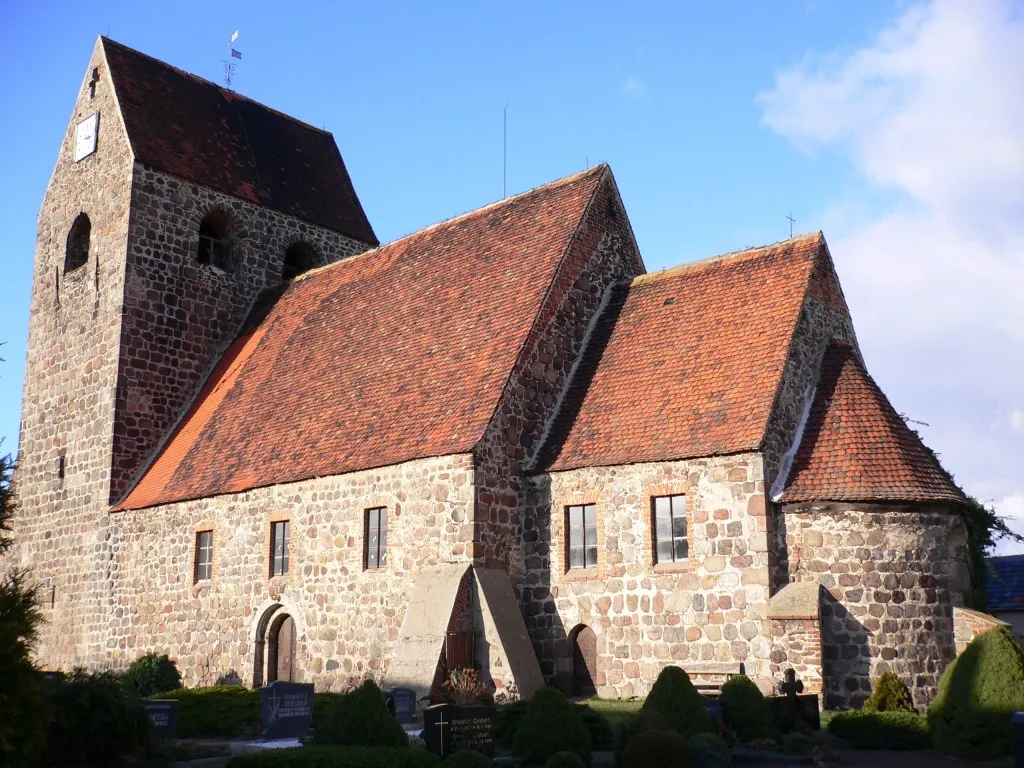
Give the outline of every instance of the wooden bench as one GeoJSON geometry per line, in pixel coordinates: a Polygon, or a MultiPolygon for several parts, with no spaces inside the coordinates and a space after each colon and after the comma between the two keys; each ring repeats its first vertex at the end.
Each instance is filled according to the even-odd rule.
{"type": "Polygon", "coordinates": [[[727,680],[734,675],[745,675],[745,665],[741,662],[703,662],[688,664],[684,662],[682,665],[694,686],[701,694],[709,696],[716,696],[720,695],[722,687],[727,680]]]}

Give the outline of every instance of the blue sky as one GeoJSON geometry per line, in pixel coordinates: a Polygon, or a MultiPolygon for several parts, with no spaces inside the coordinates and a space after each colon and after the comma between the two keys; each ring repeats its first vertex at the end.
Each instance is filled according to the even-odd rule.
{"type": "Polygon", "coordinates": [[[790,210],[800,231],[825,230],[870,370],[901,412],[926,423],[921,432],[969,492],[994,502],[1024,530],[1024,78],[1024,24],[1020,2],[833,2],[467,3],[92,3],[5,1],[0,6],[0,48],[6,53],[5,119],[0,122],[0,225],[3,229],[0,342],[0,433],[12,451],[17,439],[36,215],[96,35],[103,34],[218,83],[228,37],[237,28],[243,57],[233,87],[248,96],[333,132],[377,235],[383,242],[492,201],[502,194],[502,110],[508,105],[508,191],[512,194],[603,161],[614,171],[649,270],[788,237],[790,210]]]}

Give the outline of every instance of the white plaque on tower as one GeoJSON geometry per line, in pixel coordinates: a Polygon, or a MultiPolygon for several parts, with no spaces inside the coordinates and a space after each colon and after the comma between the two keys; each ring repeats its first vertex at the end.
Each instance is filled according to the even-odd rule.
{"type": "Polygon", "coordinates": [[[79,123],[76,128],[74,154],[74,160],[76,163],[96,151],[97,144],[98,122],[99,113],[96,112],[79,123]]]}

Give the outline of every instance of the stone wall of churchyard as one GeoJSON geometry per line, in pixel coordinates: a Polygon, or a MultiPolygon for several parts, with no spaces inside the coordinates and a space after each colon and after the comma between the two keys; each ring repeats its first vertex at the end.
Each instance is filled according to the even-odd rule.
{"type": "Polygon", "coordinates": [[[675,663],[691,671],[716,665],[735,670],[742,661],[749,676],[769,686],[771,643],[768,630],[768,536],[761,457],[753,454],[682,461],[580,469],[535,476],[530,479],[524,550],[526,569],[521,591],[526,623],[547,680],[564,686],[572,676],[572,631],[581,625],[590,626],[597,635],[597,691],[605,697],[645,696],[663,666],[675,663]],[[652,496],[686,494],[689,558],[685,562],[655,565],[652,538],[652,496]],[[593,568],[568,570],[566,562],[565,507],[585,503],[597,504],[598,564],[593,568]]]}
{"type": "Polygon", "coordinates": [[[260,292],[281,283],[285,251],[292,243],[306,243],[317,267],[366,250],[368,246],[344,235],[136,164],[133,177],[121,341],[121,354],[112,463],[111,503],[121,497],[186,407],[225,347],[231,342],[260,292]],[[213,211],[226,217],[230,246],[230,270],[197,263],[200,222],[213,211]]]}
{"type": "Polygon", "coordinates": [[[426,566],[470,560],[474,475],[469,454],[413,461],[389,467],[111,515],[111,567],[115,584],[108,650],[111,665],[122,668],[147,651],[167,652],[176,659],[187,686],[208,685],[224,679],[253,683],[259,620],[270,608],[294,616],[298,631],[296,669],[300,680],[317,683],[318,689],[339,690],[359,678],[383,679],[418,572],[426,566]],[[364,569],[364,510],[378,506],[388,507],[386,567],[371,570],[364,569]],[[290,520],[290,568],[286,576],[269,577],[270,521],[290,520]],[[213,529],[214,557],[212,578],[207,582],[194,583],[195,533],[213,529]]]}
{"type": "MultiPolygon", "coordinates": [[[[124,275],[124,253],[129,217],[131,157],[102,53],[98,46],[91,57],[39,212],[18,464],[15,477],[19,506],[14,522],[15,548],[10,556],[15,564],[29,568],[40,589],[44,617],[38,649],[39,662],[46,668],[100,663],[105,646],[110,587],[106,503],[110,474],[110,455],[124,275]],[[84,212],[91,224],[86,264],[65,273],[65,250],[72,224],[84,212]],[[99,112],[96,152],[76,162],[73,157],[77,123],[99,112]],[[100,78],[90,87],[94,69],[100,78]]],[[[5,449],[13,451],[18,435],[6,435],[5,449]]]]}
{"type": "Polygon", "coordinates": [[[568,387],[575,363],[583,352],[589,329],[611,286],[644,271],[618,192],[609,172],[598,189],[555,278],[549,294],[483,438],[475,450],[478,488],[477,509],[477,540],[480,562],[507,568],[514,586],[523,578],[522,534],[523,530],[521,468],[532,461],[568,387]]]}
{"type": "Polygon", "coordinates": [[[887,670],[898,674],[908,685],[919,708],[933,697],[942,671],[955,654],[953,610],[961,604],[967,583],[965,532],[960,518],[954,511],[939,507],[904,507],[832,503],[784,507],[777,545],[788,550],[789,578],[793,581],[819,581],[825,589],[820,613],[825,706],[830,707],[859,706],[870,693],[872,680],[887,670]]]}

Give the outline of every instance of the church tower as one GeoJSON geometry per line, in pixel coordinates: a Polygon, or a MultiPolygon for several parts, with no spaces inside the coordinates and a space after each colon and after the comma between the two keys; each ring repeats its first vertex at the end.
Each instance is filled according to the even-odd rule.
{"type": "Polygon", "coordinates": [[[331,135],[102,37],[92,52],[39,214],[18,466],[15,478],[20,508],[15,523],[16,557],[41,586],[49,626],[38,654],[44,667],[103,666],[108,655],[108,622],[124,610],[114,600],[109,511],[148,465],[261,295],[301,272],[378,245],[331,135]]]}

